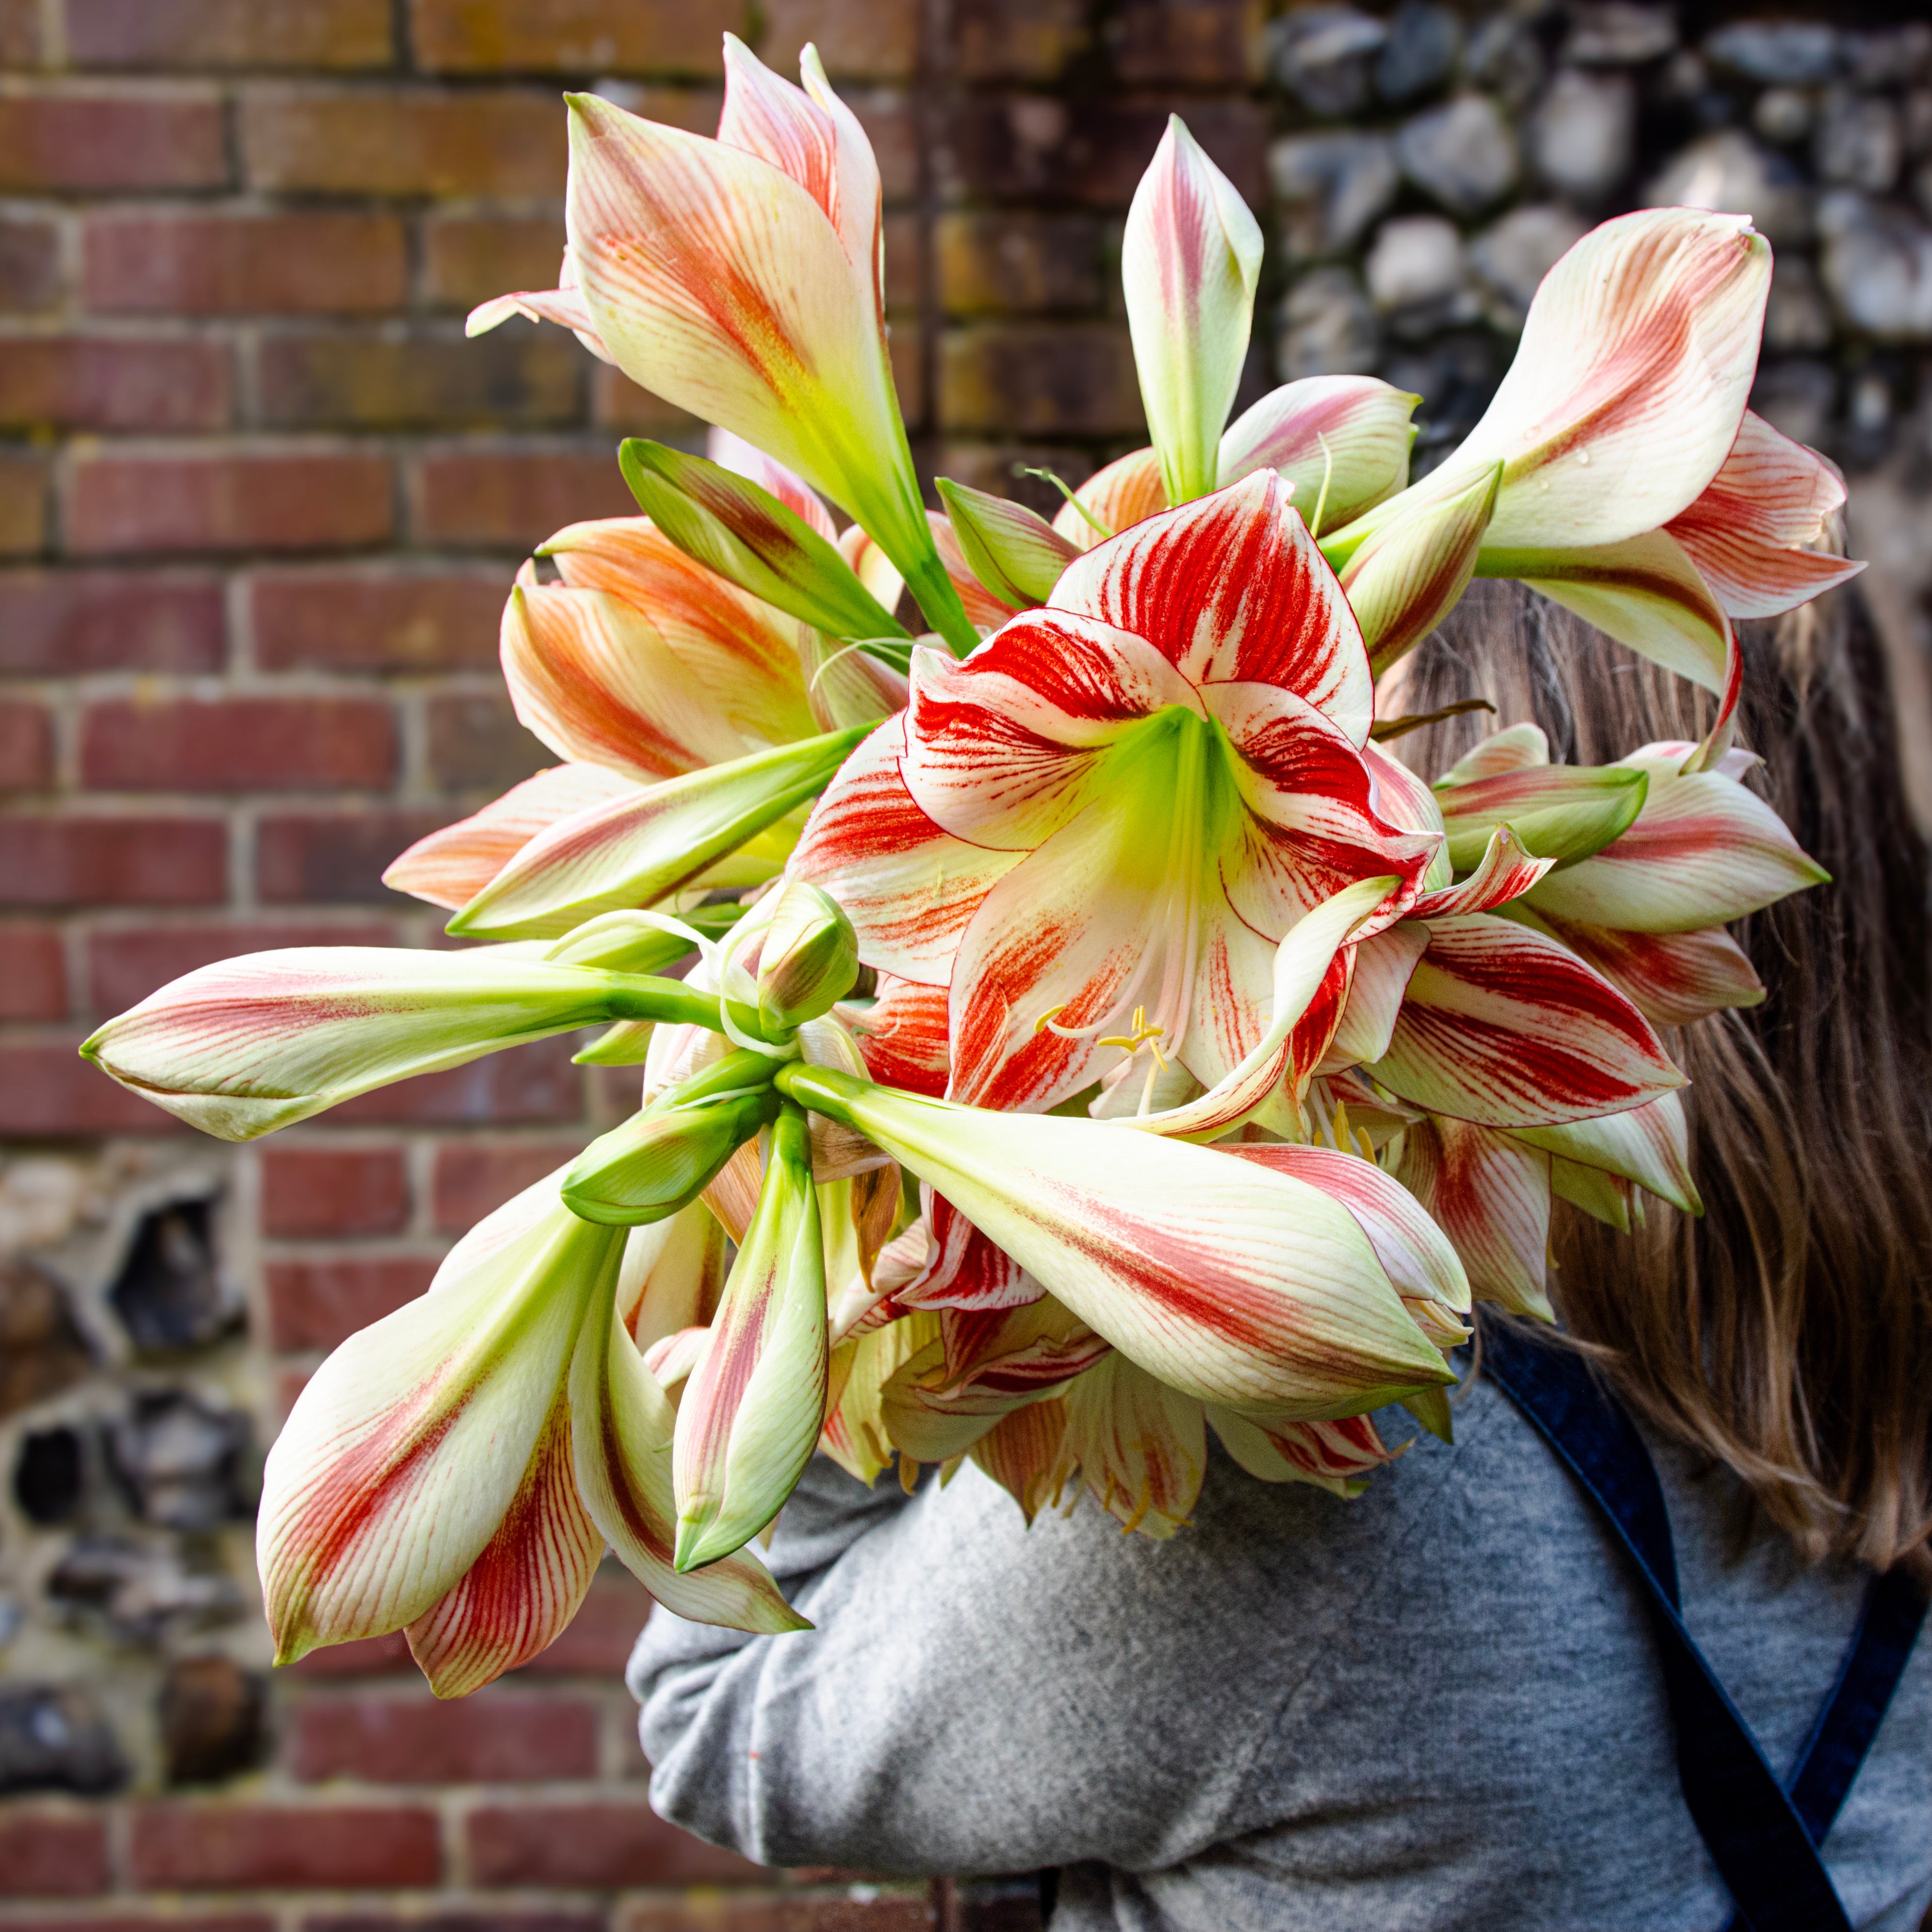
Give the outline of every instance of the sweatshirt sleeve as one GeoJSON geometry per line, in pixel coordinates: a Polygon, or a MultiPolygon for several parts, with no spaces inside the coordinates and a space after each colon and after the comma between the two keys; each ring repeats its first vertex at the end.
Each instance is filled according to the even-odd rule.
{"type": "Polygon", "coordinates": [[[1090,1504],[1026,1527],[1012,1500],[968,1465],[944,1490],[929,1479],[913,1499],[866,1490],[821,1460],[786,1510],[772,1551],[772,1567],[813,1630],[762,1638],[695,1627],[658,1611],[639,1643],[631,1668],[656,1810],[672,1822],[769,1865],[825,1864],[906,1874],[1014,1871],[1094,1860],[1138,1870],[1168,1864],[1266,1820],[1242,1814],[1247,1773],[1282,1703],[1321,1653],[1314,1612],[1343,1616],[1365,1580],[1343,1573],[1318,1531],[1336,1500],[1314,1491],[1270,1491],[1225,1467],[1211,1471],[1193,1528],[1166,1544],[1130,1535],[1090,1504]]]}

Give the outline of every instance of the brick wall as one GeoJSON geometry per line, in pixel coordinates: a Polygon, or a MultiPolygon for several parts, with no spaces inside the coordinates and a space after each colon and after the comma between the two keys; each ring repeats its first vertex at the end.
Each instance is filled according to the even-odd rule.
{"type": "Polygon", "coordinates": [[[466,1705],[436,1705],[392,1642],[323,1654],[270,1680],[248,1546],[260,1452],[303,1374],[342,1336],[418,1292],[452,1238],[625,1108],[627,1080],[584,1072],[555,1041],[376,1095],[238,1154],[181,1132],[75,1059],[87,1028],[186,969],[237,951],[299,943],[432,944],[438,921],[378,882],[394,852],[547,760],[512,718],[494,668],[496,614],[518,559],[561,524],[630,508],[610,452],[626,430],[688,440],[694,426],[550,332],[520,323],[466,344],[461,316],[481,298],[552,280],[560,247],[566,85],[708,131],[723,28],[782,64],[814,37],[881,157],[897,372],[922,461],[1003,490],[1018,459],[1078,476],[1137,440],[1141,416],[1118,291],[1120,221],[1168,109],[1176,107],[1263,215],[1270,250],[1248,387],[1327,370],[1376,370],[1427,395],[1425,461],[1474,418],[1504,364],[1534,276],[1568,236],[1693,165],[1772,227],[1780,264],[1760,406],[1853,467],[1855,516],[1911,728],[1929,748],[1927,352],[1932,284],[1932,34],[1805,24],[1754,39],[1655,4],[1332,7],[1268,18],[1261,0],[0,0],[0,1928],[614,1932],[1024,1924],[1021,1901],[831,1874],[765,1874],[653,1820],[618,1670],[647,1603],[620,1573],[544,1658],[466,1705]]]}

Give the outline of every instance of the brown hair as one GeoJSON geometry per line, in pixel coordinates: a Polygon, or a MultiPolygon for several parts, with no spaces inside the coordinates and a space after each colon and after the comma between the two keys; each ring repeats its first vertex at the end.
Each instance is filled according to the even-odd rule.
{"type": "MultiPolygon", "coordinates": [[[[1713,1016],[1666,1037],[1687,1074],[1693,1170],[1707,1209],[1701,1220],[1650,1201],[1644,1222],[1626,1238],[1559,1202],[1552,1228],[1552,1297],[1570,1334],[1604,1362],[1625,1397],[1656,1427],[1727,1465],[1807,1558],[1844,1555],[1883,1567],[1932,1539],[1932,931],[1926,847],[1906,808],[1884,658],[1855,586],[1774,621],[1740,626],[1746,676],[1737,739],[1768,760],[1752,779],[1834,882],[1796,894],[1733,927],[1768,990],[1761,1006],[1713,1016]]],[[[1652,740],[1701,737],[1712,712],[1710,698],[1517,585],[1478,582],[1459,610],[1399,667],[1399,710],[1416,714],[1479,696],[1498,708],[1418,730],[1396,748],[1430,778],[1497,726],[1532,718],[1548,734],[1552,760],[1605,764],[1652,740]]]]}

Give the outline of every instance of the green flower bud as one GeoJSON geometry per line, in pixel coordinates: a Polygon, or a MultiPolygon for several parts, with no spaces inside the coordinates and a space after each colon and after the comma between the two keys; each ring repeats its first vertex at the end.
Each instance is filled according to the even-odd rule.
{"type": "Polygon", "coordinates": [[[660,1102],[592,1142],[574,1165],[563,1182],[562,1197],[572,1211],[585,1220],[609,1225],[639,1225],[666,1219],[695,1199],[718,1174],[738,1148],[771,1121],[778,1111],[778,1097],[768,1084],[757,1088],[681,1102],[660,1102]]]}
{"type": "Polygon", "coordinates": [[[842,907],[821,889],[796,879],[784,886],[761,944],[758,980],[760,1025],[769,1034],[784,1033],[823,1014],[851,990],[860,969],[856,935],[842,907]]]}

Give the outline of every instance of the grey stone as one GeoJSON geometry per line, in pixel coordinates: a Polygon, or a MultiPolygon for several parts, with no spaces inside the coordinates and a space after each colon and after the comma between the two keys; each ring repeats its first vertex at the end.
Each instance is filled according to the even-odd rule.
{"type": "Polygon", "coordinates": [[[1485,332],[1433,334],[1424,346],[1391,356],[1384,371],[1387,380],[1424,397],[1411,475],[1419,478],[1465,438],[1486,409],[1501,376],[1501,358],[1507,353],[1492,334],[1485,332]]]}
{"type": "Polygon", "coordinates": [[[1922,212],[1929,218],[1932,218],[1932,160],[1928,160],[1916,170],[1912,178],[1912,186],[1914,198],[1922,212]]]}
{"type": "Polygon", "coordinates": [[[1506,329],[1519,328],[1537,289],[1550,268],[1586,232],[1587,224],[1570,209],[1548,203],[1522,206],[1511,211],[1475,238],[1468,252],[1477,274],[1501,302],[1491,312],[1492,320],[1506,329]]]}
{"type": "Polygon", "coordinates": [[[77,1686],[25,1685],[0,1691],[0,1793],[64,1790],[83,1795],[100,1795],[117,1790],[128,1780],[128,1768],[113,1732],[94,1697],[77,1686]]]}
{"type": "Polygon", "coordinates": [[[1600,202],[1623,180],[1630,166],[1636,121],[1636,92],[1628,74],[1588,74],[1567,68],[1558,74],[1536,110],[1530,126],[1529,141],[1533,163],[1539,176],[1551,187],[1587,205],[1600,202]]]}
{"type": "Polygon", "coordinates": [[[146,1391],[136,1396],[130,1414],[109,1430],[110,1456],[114,1469],[143,1521],[184,1532],[208,1531],[227,1521],[245,1520],[250,1510],[242,1478],[250,1433],[246,1420],[238,1412],[214,1409],[184,1390],[146,1391]]]}
{"type": "Polygon", "coordinates": [[[1584,0],[1573,10],[1571,28],[1563,51],[1565,60],[1586,66],[1622,66],[1641,64],[1671,53],[1678,44],[1675,10],[1669,6],[1635,4],[1635,0],[1584,0]]]}
{"type": "Polygon", "coordinates": [[[62,1289],[46,1273],[25,1261],[0,1259],[0,1417],[30,1406],[88,1376],[94,1365],[83,1337],[76,1328],[62,1289]]]}
{"type": "Polygon", "coordinates": [[[1491,205],[1507,191],[1516,178],[1520,161],[1515,137],[1493,103],[1483,94],[1468,94],[1409,120],[1398,136],[1398,152],[1405,172],[1417,186],[1454,214],[1472,214],[1491,205]]]}
{"type": "Polygon", "coordinates": [[[1818,219],[1825,242],[1822,269],[1824,284],[1841,317],[1853,328],[1888,341],[1932,342],[1932,229],[1901,208],[1870,203],[1856,194],[1840,190],[1822,199],[1818,219]]]}
{"type": "Polygon", "coordinates": [[[1748,215],[1774,247],[1808,240],[1814,226],[1812,199],[1801,175],[1786,157],[1767,151],[1740,130],[1726,130],[1700,138],[1682,152],[1645,188],[1645,206],[1687,206],[1748,215]]]}
{"type": "Polygon", "coordinates": [[[1276,142],[1269,152],[1271,181],[1283,208],[1282,244],[1291,263],[1316,259],[1352,248],[1391,202],[1400,183],[1400,172],[1392,142],[1383,136],[1364,134],[1339,133],[1286,138],[1276,142]]]}
{"type": "Polygon", "coordinates": [[[1462,288],[1465,268],[1462,239],[1454,225],[1438,216],[1412,216],[1393,218],[1381,225],[1364,266],[1370,296],[1377,310],[1384,314],[1441,302],[1454,296],[1462,288]]]}
{"type": "Polygon", "coordinates": [[[1542,48],[1526,21],[1508,14],[1496,14],[1474,28],[1466,45],[1462,67],[1464,79],[1500,98],[1512,108],[1520,109],[1533,97],[1542,84],[1546,69],[1542,48]]]}
{"type": "Polygon", "coordinates": [[[1297,279],[1277,309],[1276,345],[1277,371],[1284,381],[1324,374],[1372,373],[1378,357],[1379,334],[1373,311],[1352,270],[1339,267],[1316,270],[1297,279]]]}
{"type": "Polygon", "coordinates": [[[1902,105],[1901,120],[1903,137],[1907,156],[1915,160],[1932,153],[1932,88],[1913,88],[1904,98],[1902,105]]]}
{"type": "Polygon", "coordinates": [[[1272,23],[1269,32],[1270,64],[1276,76],[1312,112],[1340,116],[1358,112],[1368,100],[1372,58],[1383,45],[1386,31],[1381,22],[1350,7],[1317,6],[1297,8],[1272,23]]]}
{"type": "Polygon", "coordinates": [[[213,1246],[212,1202],[180,1198],[157,1208],[140,1222],[120,1273],[109,1292],[109,1298],[136,1347],[148,1352],[205,1346],[237,1324],[243,1312],[236,1293],[217,1265],[213,1246]]]}
{"type": "Polygon", "coordinates": [[[1932,24],[1922,19],[1894,26],[1847,33],[1841,37],[1840,56],[1844,73],[1854,82],[1870,86],[1891,87],[1932,75],[1932,24]]]}
{"type": "Polygon", "coordinates": [[[1818,446],[1826,440],[1836,410],[1838,380],[1832,368],[1821,362],[1807,359],[1770,361],[1761,366],[1752,394],[1750,406],[1783,434],[1802,442],[1818,446]]]}
{"type": "Polygon", "coordinates": [[[254,1768],[264,1754],[266,1695],[262,1681],[224,1655],[176,1658],[169,1665],[159,1699],[160,1730],[169,1784],[176,1786],[217,1782],[254,1768]]]}
{"type": "Polygon", "coordinates": [[[1425,0],[1404,0],[1388,22],[1387,38],[1375,68],[1376,86],[1384,100],[1403,102],[1431,90],[1446,80],[1454,67],[1462,44],[1462,26],[1453,12],[1425,0]]]}
{"type": "Polygon", "coordinates": [[[1768,350],[1780,352],[1804,352],[1828,347],[1834,332],[1828,308],[1811,262],[1802,255],[1786,250],[1776,256],[1765,320],[1764,342],[1768,350]]]}
{"type": "Polygon", "coordinates": [[[190,1570],[179,1546],[165,1539],[92,1534],[75,1538],[46,1582],[47,1595],[56,1606],[71,1612],[92,1612],[104,1618],[109,1630],[122,1642],[151,1646],[184,1631],[206,1628],[235,1621],[244,1608],[239,1592],[230,1576],[190,1570]]]}
{"type": "Polygon", "coordinates": [[[1837,71],[1839,58],[1838,34],[1832,26],[1816,22],[1764,21],[1736,22],[1713,32],[1703,44],[1707,53],[1716,63],[1753,80],[1773,84],[1801,84],[1829,80],[1837,71]]]}
{"type": "Polygon", "coordinates": [[[1889,190],[1898,178],[1903,158],[1903,136],[1898,108],[1888,100],[1834,88],[1826,96],[1812,141],[1814,163],[1821,182],[1877,194],[1889,190]]]}
{"type": "Polygon", "coordinates": [[[1753,109],[1752,122],[1756,131],[1766,140],[1780,145],[1789,145],[1804,139],[1812,130],[1814,118],[1812,100],[1805,92],[1796,88],[1769,88],[1760,96],[1753,109]]]}

